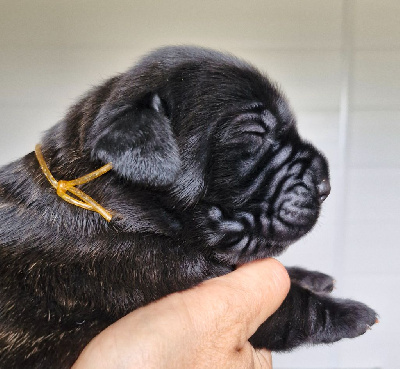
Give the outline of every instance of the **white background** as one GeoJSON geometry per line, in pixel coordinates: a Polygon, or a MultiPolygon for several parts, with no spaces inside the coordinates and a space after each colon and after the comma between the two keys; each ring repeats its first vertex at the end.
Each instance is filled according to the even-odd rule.
{"type": "Polygon", "coordinates": [[[336,296],[356,298],[369,304],[379,312],[381,322],[364,336],[325,347],[303,348],[292,353],[274,355],[275,368],[400,368],[400,358],[397,337],[399,333],[400,275],[399,267],[400,207],[400,1],[396,0],[270,0],[205,0],[194,2],[189,0],[147,1],[56,0],[0,0],[0,165],[32,151],[42,132],[62,118],[67,108],[90,87],[132,65],[140,55],[160,45],[175,44],[197,44],[228,51],[251,61],[280,84],[288,96],[297,115],[300,132],[325,152],[331,164],[332,193],[326,202],[320,221],[311,234],[290,248],[282,259],[283,263],[300,265],[332,274],[337,278],[336,296]]]}

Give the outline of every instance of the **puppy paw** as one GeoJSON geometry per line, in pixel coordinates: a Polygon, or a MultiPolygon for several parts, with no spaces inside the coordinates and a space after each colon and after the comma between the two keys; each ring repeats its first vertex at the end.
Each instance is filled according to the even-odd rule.
{"type": "Polygon", "coordinates": [[[332,343],[345,338],[352,338],[362,335],[378,321],[376,312],[364,304],[356,301],[333,298],[329,294],[316,293],[296,283],[292,283],[289,293],[279,309],[264,322],[250,339],[253,346],[258,348],[263,347],[276,351],[287,351],[302,345],[332,343]]]}
{"type": "Polygon", "coordinates": [[[286,268],[292,281],[293,282],[299,284],[303,287],[317,293],[328,293],[332,292],[335,286],[335,280],[330,276],[320,272],[316,271],[309,271],[302,268],[295,267],[286,268]]]}
{"type": "Polygon", "coordinates": [[[343,338],[354,338],[363,334],[378,322],[378,317],[376,312],[364,304],[353,300],[330,299],[326,302],[325,313],[318,321],[319,325],[314,326],[314,332],[311,336],[312,343],[328,343],[335,342],[343,338]]]}
{"type": "Polygon", "coordinates": [[[363,334],[370,328],[379,320],[375,311],[364,304],[356,301],[348,300],[344,300],[338,304],[337,309],[335,312],[334,318],[336,318],[336,329],[340,332],[347,338],[353,338],[363,334]]]}

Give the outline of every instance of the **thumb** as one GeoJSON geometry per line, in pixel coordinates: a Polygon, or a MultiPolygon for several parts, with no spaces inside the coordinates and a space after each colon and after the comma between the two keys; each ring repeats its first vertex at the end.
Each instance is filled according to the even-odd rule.
{"type": "Polygon", "coordinates": [[[180,293],[192,317],[192,324],[197,322],[210,333],[210,327],[203,326],[208,322],[218,322],[219,335],[225,329],[233,339],[240,337],[238,344],[245,344],[263,322],[278,309],[288,293],[290,286],[290,280],[286,270],[281,263],[274,259],[265,259],[245,264],[229,274],[206,281],[193,289],[180,293]]]}

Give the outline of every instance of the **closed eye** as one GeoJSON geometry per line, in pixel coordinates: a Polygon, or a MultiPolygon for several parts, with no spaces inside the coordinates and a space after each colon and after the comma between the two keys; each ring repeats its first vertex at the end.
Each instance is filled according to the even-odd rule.
{"type": "Polygon", "coordinates": [[[255,122],[253,123],[247,124],[242,132],[246,138],[246,144],[244,152],[246,152],[247,156],[251,156],[254,154],[262,147],[267,136],[266,129],[259,123],[255,122]]]}
{"type": "Polygon", "coordinates": [[[251,124],[247,124],[243,132],[243,133],[248,134],[254,134],[262,137],[266,134],[266,130],[261,124],[253,123],[251,124]]]}

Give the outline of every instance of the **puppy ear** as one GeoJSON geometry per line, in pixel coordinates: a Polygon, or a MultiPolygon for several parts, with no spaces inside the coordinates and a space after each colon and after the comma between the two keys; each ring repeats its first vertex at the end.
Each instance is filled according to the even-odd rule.
{"type": "Polygon", "coordinates": [[[123,177],[135,183],[154,186],[165,186],[173,183],[180,168],[181,164],[178,147],[168,118],[158,95],[149,95],[133,106],[119,107],[110,112],[105,106],[95,121],[88,141],[91,148],[91,155],[93,159],[97,159],[105,163],[112,162],[113,170],[123,177]]]}

